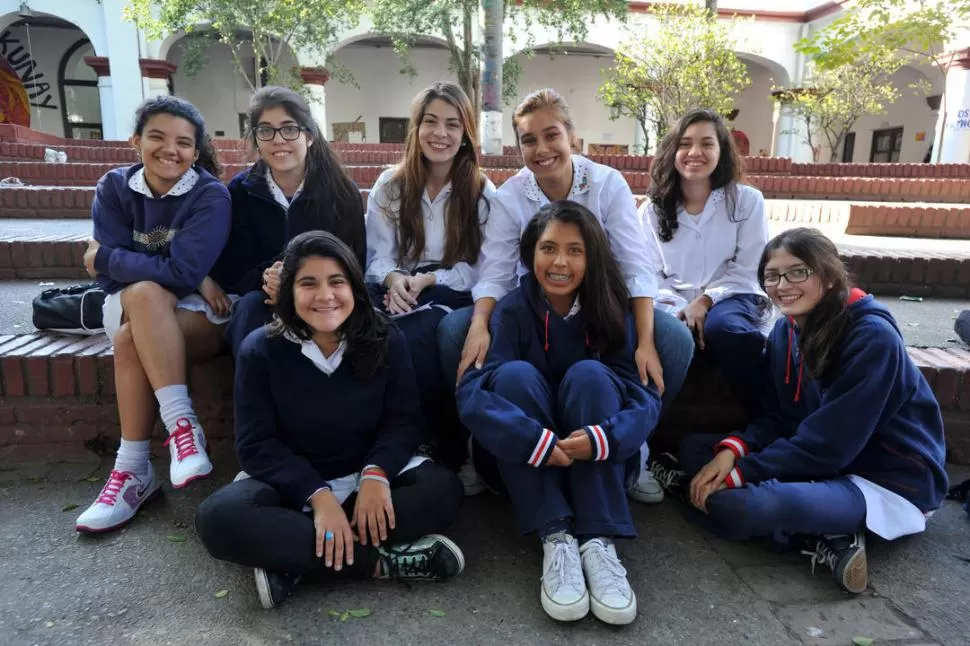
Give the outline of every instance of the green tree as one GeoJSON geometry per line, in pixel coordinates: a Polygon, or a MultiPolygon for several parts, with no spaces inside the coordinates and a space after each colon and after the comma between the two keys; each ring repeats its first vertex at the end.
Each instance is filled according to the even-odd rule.
{"type": "MultiPolygon", "coordinates": [[[[945,78],[953,57],[944,55],[948,46],[954,41],[960,29],[970,23],[970,0],[856,0],[852,10],[846,12],[830,24],[795,45],[796,50],[811,57],[817,69],[826,70],[840,69],[858,60],[873,56],[880,57],[885,50],[893,51],[905,62],[924,63],[933,66],[938,72],[944,94],[941,98],[941,117],[946,121],[945,78]]],[[[937,162],[941,148],[943,132],[935,146],[937,162]]]]}
{"type": "Polygon", "coordinates": [[[598,93],[600,99],[614,110],[613,119],[625,115],[637,121],[648,143],[654,134],[658,141],[676,119],[689,110],[698,107],[709,108],[721,114],[730,113],[737,95],[751,83],[746,66],[735,52],[737,44],[730,35],[731,23],[711,20],[708,9],[700,6],[657,3],[648,12],[656,21],[649,27],[631,26],[627,37],[616,50],[614,67],[609,71],[598,93]]]}
{"type": "Polygon", "coordinates": [[[205,51],[214,40],[227,47],[237,68],[254,91],[266,83],[278,84],[297,88],[302,84],[297,69],[283,69],[283,61],[288,49],[318,56],[322,60],[341,32],[354,27],[365,7],[364,0],[130,0],[125,9],[125,17],[143,29],[149,39],[160,39],[169,34],[181,31],[202,36],[189,43],[186,60],[189,73],[198,70],[204,61],[205,51]],[[253,55],[254,63],[249,65],[248,55],[253,55]]]}
{"type": "MultiPolygon", "coordinates": [[[[414,72],[408,53],[420,36],[439,35],[447,42],[450,69],[455,73],[458,82],[470,97],[476,112],[481,110],[481,50],[476,39],[484,18],[480,0],[375,0],[372,7],[375,29],[391,36],[395,50],[404,63],[406,72],[414,72]]],[[[555,33],[555,42],[580,42],[586,39],[590,23],[598,16],[625,22],[629,4],[624,0],[519,0],[505,2],[503,27],[506,35],[512,42],[525,37],[525,51],[530,52],[534,43],[534,34],[537,28],[549,28],[555,33]]],[[[503,96],[506,102],[514,99],[520,70],[510,57],[503,66],[502,79],[503,96]]]]}
{"type": "Polygon", "coordinates": [[[871,51],[866,56],[832,69],[821,69],[811,66],[805,82],[807,88],[775,92],[775,97],[785,105],[796,119],[801,120],[805,127],[805,141],[813,151],[813,159],[818,162],[823,141],[829,150],[829,162],[838,161],[845,138],[862,116],[884,114],[889,106],[897,100],[901,93],[891,82],[889,77],[903,64],[890,50],[871,51]]]}

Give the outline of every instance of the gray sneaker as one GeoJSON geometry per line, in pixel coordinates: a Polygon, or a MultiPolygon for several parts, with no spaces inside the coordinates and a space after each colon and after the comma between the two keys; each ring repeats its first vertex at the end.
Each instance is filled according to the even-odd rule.
{"type": "Polygon", "coordinates": [[[816,565],[820,563],[824,564],[830,568],[837,583],[843,589],[854,594],[862,593],[866,589],[868,582],[867,557],[865,546],[865,535],[863,531],[856,534],[826,535],[819,538],[815,547],[815,551],[803,551],[803,554],[811,556],[812,569],[813,573],[816,565]]]}

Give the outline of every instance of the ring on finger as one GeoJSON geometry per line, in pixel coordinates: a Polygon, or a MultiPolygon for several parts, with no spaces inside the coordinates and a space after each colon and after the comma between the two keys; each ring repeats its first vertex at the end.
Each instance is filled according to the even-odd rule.
{"type": "Polygon", "coordinates": [[[328,530],[327,530],[324,537],[326,541],[333,541],[334,539],[334,535],[332,531],[328,530]]]}

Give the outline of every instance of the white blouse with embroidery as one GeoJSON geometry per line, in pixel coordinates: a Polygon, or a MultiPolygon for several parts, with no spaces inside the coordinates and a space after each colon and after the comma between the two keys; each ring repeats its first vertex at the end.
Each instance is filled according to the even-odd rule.
{"type": "Polygon", "coordinates": [[[160,199],[166,197],[177,197],[186,194],[194,188],[200,178],[199,174],[195,169],[190,167],[182,176],[179,180],[168,192],[163,195],[156,197],[148,186],[145,180],[144,167],[140,167],[132,176],[127,183],[130,189],[151,199],[160,199]]]}

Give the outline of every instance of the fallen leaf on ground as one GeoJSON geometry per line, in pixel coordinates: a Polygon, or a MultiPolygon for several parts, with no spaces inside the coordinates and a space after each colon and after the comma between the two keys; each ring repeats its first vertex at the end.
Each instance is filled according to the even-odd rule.
{"type": "Polygon", "coordinates": [[[79,505],[74,503],[70,503],[65,505],[62,507],[62,512],[65,512],[70,511],[79,507],[79,505]]]}
{"type": "Polygon", "coordinates": [[[348,610],[349,615],[355,618],[361,618],[366,617],[372,614],[372,611],[368,608],[360,608],[356,609],[352,609],[348,610]]]}
{"type": "Polygon", "coordinates": [[[345,611],[340,616],[340,620],[341,622],[345,622],[349,619],[350,615],[350,613],[345,611]]]}
{"type": "Polygon", "coordinates": [[[55,626],[55,622],[51,621],[47,621],[45,625],[47,628],[51,628],[55,626]]]}
{"type": "Polygon", "coordinates": [[[227,596],[229,591],[226,589],[222,589],[214,593],[215,598],[223,598],[227,596]]]}
{"type": "Polygon", "coordinates": [[[168,541],[174,543],[181,543],[186,541],[186,537],[179,535],[169,535],[167,538],[168,541]]]}
{"type": "Polygon", "coordinates": [[[435,617],[442,617],[446,616],[446,614],[443,610],[437,609],[429,609],[429,614],[435,617]]]}
{"type": "Polygon", "coordinates": [[[857,636],[858,637],[854,637],[852,641],[855,646],[872,646],[874,643],[874,639],[865,637],[861,637],[857,636]]]}

